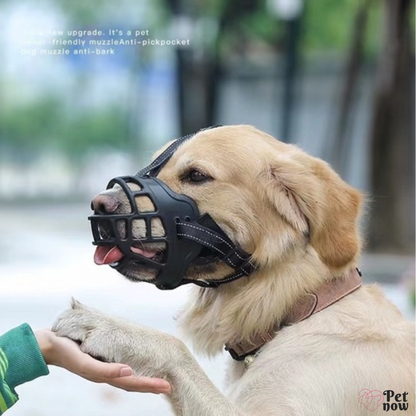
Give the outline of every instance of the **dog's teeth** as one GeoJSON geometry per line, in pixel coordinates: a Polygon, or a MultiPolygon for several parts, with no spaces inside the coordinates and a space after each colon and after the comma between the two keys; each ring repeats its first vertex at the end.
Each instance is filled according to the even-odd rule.
{"type": "Polygon", "coordinates": [[[119,265],[119,262],[114,262],[109,264],[111,265],[109,266],[115,267],[119,265]]]}

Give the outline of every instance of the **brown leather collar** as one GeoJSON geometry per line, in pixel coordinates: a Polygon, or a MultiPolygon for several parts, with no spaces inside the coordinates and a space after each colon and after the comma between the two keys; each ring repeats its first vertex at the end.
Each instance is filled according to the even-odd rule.
{"type": "Polygon", "coordinates": [[[361,273],[359,269],[353,268],[345,278],[335,278],[321,286],[315,293],[308,293],[297,302],[283,321],[266,333],[260,334],[250,341],[241,341],[237,343],[226,343],[225,348],[235,360],[240,361],[244,360],[247,356],[254,355],[264,345],[273,339],[277,332],[286,326],[301,322],[303,320],[333,304],[362,286],[361,273]]]}

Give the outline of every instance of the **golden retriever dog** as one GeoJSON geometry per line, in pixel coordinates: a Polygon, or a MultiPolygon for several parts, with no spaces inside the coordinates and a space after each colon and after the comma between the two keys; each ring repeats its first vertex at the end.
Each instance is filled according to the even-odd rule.
{"type": "MultiPolygon", "coordinates": [[[[111,362],[120,362],[131,366],[138,375],[163,377],[172,384],[172,393],[168,397],[175,415],[194,416],[268,416],[352,416],[383,415],[387,412],[415,415],[415,350],[414,325],[406,321],[396,307],[387,300],[377,285],[357,285],[343,292],[343,285],[352,275],[357,279],[361,243],[358,229],[362,195],[342,180],[324,161],[310,156],[295,146],[283,143],[251,126],[239,125],[218,127],[201,131],[180,145],[156,176],[177,193],[192,198],[201,213],[208,213],[236,245],[249,254],[257,269],[241,278],[214,288],[194,287],[191,298],[179,315],[178,323],[197,351],[212,356],[222,352],[225,345],[234,350],[239,346],[256,346],[260,336],[264,342],[250,354],[243,354],[244,360],[229,358],[226,394],[222,393],[208,378],[183,342],[173,336],[114,318],[74,301],[71,308],[60,316],[53,327],[58,334],[79,341],[83,351],[111,362]],[[311,294],[325,298],[319,312],[298,318],[307,298],[311,294]]],[[[219,260],[206,266],[190,266],[185,278],[195,281],[219,280],[230,274],[230,266],[219,260]]],[[[111,210],[127,211],[127,197],[118,185],[95,197],[96,204],[106,198],[115,206],[111,210]]],[[[123,273],[131,280],[152,281],[155,272],[149,266],[132,264],[123,273]]],[[[152,245],[138,250],[148,256],[156,250],[152,245]]],[[[163,235],[162,224],[154,223],[151,229],[163,235]]],[[[137,235],[144,232],[137,223],[132,232],[137,235]]]]}

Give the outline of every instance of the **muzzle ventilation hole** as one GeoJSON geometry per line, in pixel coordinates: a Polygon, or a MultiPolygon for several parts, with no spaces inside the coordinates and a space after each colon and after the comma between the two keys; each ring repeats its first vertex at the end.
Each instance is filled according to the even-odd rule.
{"type": "Polygon", "coordinates": [[[143,213],[150,212],[155,212],[156,210],[154,205],[150,197],[146,196],[135,196],[135,201],[138,211],[143,213]]]}
{"type": "Polygon", "coordinates": [[[151,219],[151,235],[154,237],[162,237],[166,236],[166,232],[161,220],[159,217],[154,217],[152,218],[151,219]]]}
{"type": "Polygon", "coordinates": [[[133,229],[132,232],[132,236],[136,239],[145,238],[147,235],[147,228],[146,223],[144,219],[135,219],[132,221],[132,225],[133,229]]]}

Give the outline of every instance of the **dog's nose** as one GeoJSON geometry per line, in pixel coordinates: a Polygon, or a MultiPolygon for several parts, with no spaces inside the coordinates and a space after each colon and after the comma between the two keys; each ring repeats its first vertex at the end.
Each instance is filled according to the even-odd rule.
{"type": "Polygon", "coordinates": [[[91,209],[97,214],[110,214],[115,212],[119,205],[119,202],[113,197],[108,195],[98,194],[98,195],[94,197],[91,203],[91,209]]]}

